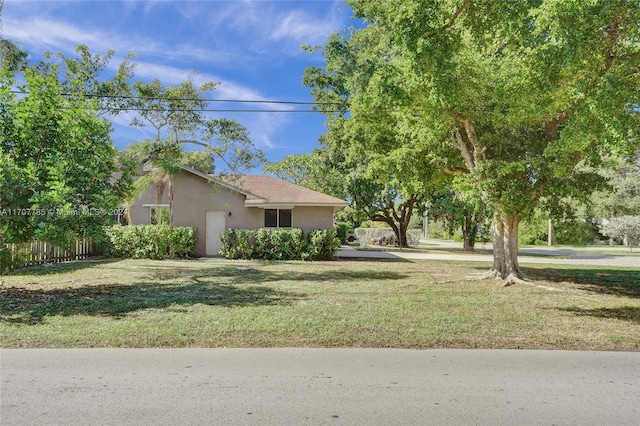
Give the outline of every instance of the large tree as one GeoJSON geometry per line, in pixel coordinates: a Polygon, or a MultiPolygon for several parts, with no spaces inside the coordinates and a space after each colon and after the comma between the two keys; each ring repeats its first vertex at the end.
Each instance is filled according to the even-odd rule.
{"type": "Polygon", "coordinates": [[[0,235],[6,242],[17,243],[36,238],[63,246],[72,242],[77,237],[98,235],[108,216],[118,206],[119,200],[126,188],[126,180],[113,181],[116,170],[115,151],[110,138],[111,123],[98,117],[95,105],[87,99],[66,96],[62,85],[59,64],[44,63],[39,66],[23,69],[25,84],[17,87],[12,73],[2,71],[0,78],[0,210],[0,235]],[[16,95],[16,89],[23,94],[16,95]]]}
{"type": "Polygon", "coordinates": [[[388,65],[388,58],[386,49],[357,34],[350,40],[335,33],[323,49],[327,64],[325,68],[313,67],[306,70],[303,83],[310,88],[316,103],[316,109],[327,116],[327,132],[320,140],[333,168],[338,170],[342,178],[343,190],[354,206],[371,220],[385,222],[392,228],[401,246],[407,246],[407,230],[414,211],[423,207],[424,201],[442,185],[444,177],[434,165],[434,158],[410,131],[405,118],[389,111],[388,97],[383,96],[384,90],[401,81],[404,75],[388,65]],[[358,105],[363,105],[364,114],[358,114],[358,105]],[[378,88],[369,92],[364,88],[378,88]]]}
{"type": "MultiPolygon", "coordinates": [[[[518,226],[523,217],[543,203],[552,211],[564,199],[586,198],[599,180],[586,166],[599,166],[605,154],[629,152],[638,147],[640,86],[640,5],[633,0],[605,1],[567,1],[521,0],[509,2],[462,0],[455,1],[417,0],[353,0],[347,2],[367,25],[350,36],[341,46],[357,45],[361,51],[358,56],[366,59],[359,67],[334,70],[350,87],[352,120],[368,121],[384,103],[389,114],[401,117],[398,121],[427,145],[427,152],[446,152],[441,163],[442,169],[456,176],[456,186],[476,190],[494,210],[494,265],[485,277],[503,278],[508,285],[523,278],[518,263],[518,226]],[[375,74],[376,78],[361,79],[363,71],[375,74]]],[[[330,55],[336,48],[330,41],[324,51],[330,55]]]]}

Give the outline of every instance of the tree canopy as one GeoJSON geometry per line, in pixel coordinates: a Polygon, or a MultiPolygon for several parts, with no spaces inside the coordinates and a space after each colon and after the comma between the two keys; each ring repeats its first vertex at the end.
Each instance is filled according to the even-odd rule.
{"type": "Polygon", "coordinates": [[[113,180],[117,167],[114,148],[110,140],[111,122],[97,117],[94,103],[82,97],[65,97],[58,66],[48,65],[24,68],[25,85],[18,87],[25,95],[20,96],[13,91],[16,83],[11,73],[3,72],[0,79],[0,234],[6,242],[23,242],[35,238],[65,246],[78,237],[100,234],[101,227],[118,206],[127,185],[127,179],[113,180]]]}
{"type": "Polygon", "coordinates": [[[524,0],[510,2],[410,0],[348,0],[355,17],[365,20],[366,26],[343,37],[333,36],[324,48],[327,66],[322,70],[332,87],[316,91],[327,100],[349,99],[350,121],[362,123],[380,122],[381,117],[391,117],[360,143],[368,147],[385,140],[376,136],[392,127],[402,145],[414,144],[454,178],[455,187],[476,193],[495,210],[494,265],[488,276],[504,278],[506,285],[523,278],[517,262],[518,223],[538,205],[557,210],[566,198],[585,199],[602,180],[592,168],[604,166],[609,154],[631,154],[638,147],[640,67],[640,4],[630,0],[593,2],[524,0]]]}

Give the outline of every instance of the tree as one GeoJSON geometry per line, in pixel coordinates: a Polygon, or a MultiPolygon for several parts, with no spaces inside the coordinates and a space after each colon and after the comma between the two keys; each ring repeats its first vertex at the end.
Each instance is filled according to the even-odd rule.
{"type": "Polygon", "coordinates": [[[10,73],[20,70],[27,65],[27,60],[28,54],[20,48],[18,44],[1,36],[2,22],[2,12],[4,4],[4,0],[0,0],[0,68],[10,73]]]}
{"type": "MultiPolygon", "coordinates": [[[[222,160],[232,173],[237,174],[256,167],[264,160],[264,154],[253,145],[246,128],[234,120],[222,118],[218,119],[207,117],[203,110],[206,106],[206,94],[215,89],[217,83],[207,82],[198,87],[194,86],[191,75],[185,82],[173,87],[166,87],[158,80],[148,83],[140,81],[133,84],[134,104],[140,116],[134,119],[132,124],[140,127],[151,126],[156,131],[155,140],[151,143],[140,146],[147,154],[138,160],[153,165],[148,177],[152,177],[157,192],[156,203],[160,203],[163,192],[166,186],[169,200],[169,223],[173,224],[173,191],[175,179],[185,158],[182,151],[182,144],[193,144],[204,147],[202,155],[222,160]]],[[[143,185],[137,184],[138,192],[147,188],[143,185]]],[[[148,179],[139,181],[144,184],[148,179]]],[[[215,166],[211,164],[212,171],[215,166]]]]}
{"type": "MultiPolygon", "coordinates": [[[[426,136],[419,139],[428,147],[425,152],[448,151],[440,165],[448,173],[454,174],[463,187],[473,187],[494,210],[494,264],[485,277],[502,278],[506,286],[524,278],[518,264],[518,224],[538,205],[553,211],[567,198],[585,199],[600,181],[597,174],[583,166],[599,167],[605,154],[634,152],[638,145],[639,122],[638,118],[640,58],[640,6],[636,1],[592,2],[517,1],[513,2],[409,0],[351,0],[355,17],[365,20],[367,26],[352,33],[348,42],[365,51],[358,57],[367,58],[357,67],[336,69],[351,91],[350,111],[353,121],[371,120],[371,105],[386,105],[389,115],[398,115],[409,132],[426,136]],[[361,79],[363,72],[375,73],[376,79],[361,79]]],[[[325,56],[336,49],[331,40],[325,48],[325,56]]]]}
{"type": "Polygon", "coordinates": [[[20,70],[26,66],[28,54],[24,51],[15,43],[8,39],[0,38],[0,66],[7,71],[12,72],[20,70]]]}
{"type": "Polygon", "coordinates": [[[77,237],[101,235],[101,230],[110,213],[117,207],[127,185],[126,175],[114,182],[112,178],[116,171],[115,150],[110,139],[111,123],[98,117],[93,104],[86,99],[64,96],[59,71],[60,66],[52,63],[23,69],[25,84],[17,87],[24,95],[15,95],[16,83],[11,73],[3,71],[0,76],[0,234],[6,242],[15,243],[24,242],[36,238],[62,246],[68,245],[77,237]]]}
{"type": "Polygon", "coordinates": [[[132,96],[131,82],[136,64],[131,60],[136,56],[132,53],[128,53],[125,58],[118,66],[114,75],[110,78],[105,78],[104,73],[116,52],[112,50],[103,55],[91,53],[86,45],[78,45],[76,49],[77,57],[67,57],[60,52],[53,55],[49,52],[45,52],[45,58],[56,57],[64,66],[64,78],[61,83],[63,89],[67,96],[71,96],[85,98],[91,102],[98,115],[116,115],[135,106],[132,96]]]}
{"type": "Polygon", "coordinates": [[[181,164],[185,166],[194,168],[194,169],[206,174],[215,174],[215,159],[214,155],[210,152],[206,151],[187,151],[182,153],[181,164]]]}
{"type": "Polygon", "coordinates": [[[463,240],[463,247],[464,251],[474,251],[476,239],[487,217],[487,207],[482,201],[476,198],[475,200],[468,200],[453,191],[449,189],[429,200],[429,215],[435,219],[443,221],[450,235],[456,228],[460,229],[463,240]]]}
{"type": "Polygon", "coordinates": [[[607,180],[608,187],[604,190],[598,191],[593,194],[590,200],[592,217],[599,218],[607,218],[625,215],[633,215],[640,211],[640,150],[638,150],[634,156],[615,160],[611,169],[605,169],[601,172],[607,180]]]}
{"type": "Polygon", "coordinates": [[[609,237],[614,238],[626,239],[631,252],[633,244],[637,244],[640,243],[640,216],[621,216],[605,220],[603,224],[601,224],[600,229],[602,234],[609,237]]]}
{"type": "Polygon", "coordinates": [[[411,133],[404,118],[389,112],[387,101],[378,91],[366,92],[363,87],[379,88],[389,87],[403,78],[402,73],[388,67],[384,50],[355,35],[349,42],[344,36],[334,34],[324,48],[324,55],[327,62],[326,68],[313,67],[306,69],[303,84],[311,88],[311,92],[317,103],[315,108],[327,116],[327,132],[321,139],[333,168],[337,169],[342,177],[344,191],[352,201],[352,205],[373,221],[385,221],[393,230],[401,247],[407,247],[406,234],[414,210],[424,204],[424,200],[441,185],[444,177],[433,164],[434,158],[419,144],[415,135],[411,133]],[[355,112],[358,108],[354,103],[359,103],[367,113],[356,116],[355,112]]]}
{"type": "Polygon", "coordinates": [[[313,190],[331,195],[340,198],[347,198],[342,187],[343,176],[339,173],[337,169],[331,166],[326,150],[316,149],[311,153],[305,153],[297,155],[289,155],[277,162],[267,163],[263,168],[263,172],[272,174],[281,179],[313,190]]]}

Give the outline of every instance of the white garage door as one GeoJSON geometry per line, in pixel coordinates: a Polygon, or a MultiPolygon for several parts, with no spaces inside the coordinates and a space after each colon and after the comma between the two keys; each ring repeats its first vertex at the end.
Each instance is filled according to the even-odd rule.
{"type": "Polygon", "coordinates": [[[207,256],[217,256],[222,244],[220,236],[226,229],[226,211],[206,211],[206,246],[205,251],[207,256]]]}

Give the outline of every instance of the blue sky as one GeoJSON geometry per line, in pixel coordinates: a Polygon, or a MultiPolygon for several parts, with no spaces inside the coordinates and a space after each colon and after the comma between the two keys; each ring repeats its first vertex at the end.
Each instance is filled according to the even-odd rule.
{"type": "MultiPolygon", "coordinates": [[[[342,1],[325,0],[287,1],[278,0],[122,1],[54,1],[5,0],[2,16],[2,36],[16,42],[36,61],[45,50],[73,55],[76,44],[86,44],[92,53],[105,53],[109,50],[117,51],[111,66],[116,67],[128,52],[135,52],[137,65],[134,80],[150,81],[156,78],[166,85],[175,85],[186,80],[190,71],[195,70],[194,82],[216,81],[221,83],[210,97],[218,99],[312,101],[308,88],[301,85],[305,67],[324,65],[321,53],[310,54],[300,49],[303,44],[322,45],[335,30],[343,31],[353,23],[350,10],[342,1]]],[[[315,113],[261,113],[218,113],[218,117],[235,118],[248,128],[256,146],[264,151],[270,161],[278,161],[287,155],[310,152],[317,146],[317,139],[325,130],[323,117],[315,113]]],[[[151,129],[135,128],[129,125],[132,115],[121,115],[114,118],[113,140],[118,149],[152,136],[151,129]]],[[[216,107],[263,109],[306,109],[310,107],[266,104],[215,104],[216,107]]]]}

